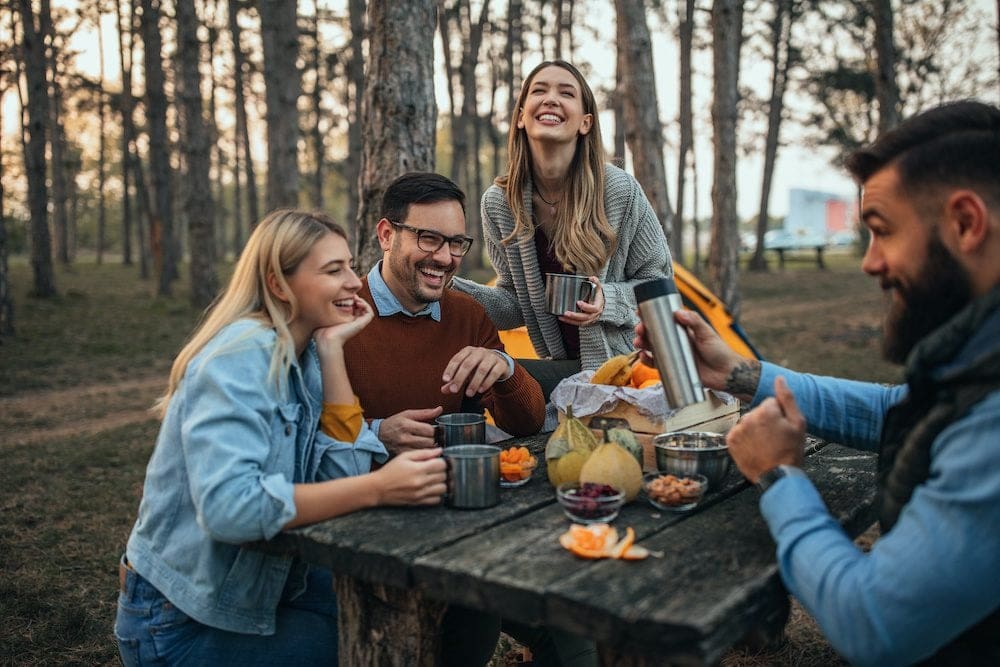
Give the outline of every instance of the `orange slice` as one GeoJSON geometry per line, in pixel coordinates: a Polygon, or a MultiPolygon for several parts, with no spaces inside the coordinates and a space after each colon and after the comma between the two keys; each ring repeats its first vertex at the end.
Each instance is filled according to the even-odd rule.
{"type": "Polygon", "coordinates": [[[611,549],[618,541],[617,530],[608,524],[601,523],[585,526],[574,524],[567,532],[560,536],[560,544],[565,548],[581,558],[595,559],[609,557],[611,549]]]}
{"type": "Polygon", "coordinates": [[[627,560],[642,560],[653,554],[644,547],[635,544],[635,530],[628,526],[624,537],[619,541],[616,529],[608,524],[593,524],[585,526],[575,524],[558,538],[562,546],[578,557],[589,559],[611,558],[627,560]]]}

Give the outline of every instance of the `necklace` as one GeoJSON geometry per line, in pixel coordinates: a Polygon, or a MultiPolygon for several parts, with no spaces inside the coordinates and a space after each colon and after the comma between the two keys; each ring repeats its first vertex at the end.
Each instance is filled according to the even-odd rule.
{"type": "Polygon", "coordinates": [[[554,216],[556,212],[556,205],[558,205],[560,200],[552,201],[547,200],[541,193],[537,187],[534,192],[542,201],[550,207],[550,214],[554,216]]]}

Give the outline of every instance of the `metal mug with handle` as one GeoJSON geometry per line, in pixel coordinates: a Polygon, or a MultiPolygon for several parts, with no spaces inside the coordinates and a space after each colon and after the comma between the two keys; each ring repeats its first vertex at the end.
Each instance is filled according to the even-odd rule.
{"type": "Polygon", "coordinates": [[[580,300],[592,302],[596,295],[598,285],[587,277],[573,274],[548,273],[546,277],[546,311],[555,315],[561,315],[568,311],[577,312],[576,302],[580,300]]]}
{"type": "Polygon", "coordinates": [[[434,435],[435,443],[443,447],[450,447],[458,445],[485,443],[486,439],[485,418],[483,414],[477,413],[451,413],[439,416],[435,421],[435,431],[434,435]]]}
{"type": "Polygon", "coordinates": [[[447,464],[447,491],[444,502],[451,507],[465,509],[478,509],[491,507],[499,503],[500,463],[499,459],[500,447],[483,444],[465,444],[447,447],[442,454],[447,464]]]}

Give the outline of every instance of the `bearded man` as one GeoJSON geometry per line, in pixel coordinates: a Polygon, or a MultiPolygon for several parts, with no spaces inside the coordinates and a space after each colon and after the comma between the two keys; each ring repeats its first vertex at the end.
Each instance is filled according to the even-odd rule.
{"type": "MultiPolygon", "coordinates": [[[[777,545],[777,556],[784,583],[818,622],[833,646],[853,664],[1000,664],[1000,108],[968,101],[940,106],[909,119],[848,159],[847,168],[863,187],[861,215],[872,236],[861,268],[878,279],[890,302],[884,328],[884,356],[906,366],[906,384],[894,387],[795,373],[768,363],[737,358],[696,314],[679,313],[676,320],[689,329],[704,385],[737,394],[755,406],[727,436],[730,453],[742,473],[761,488],[760,508],[777,545]],[[804,432],[878,453],[878,513],[882,535],[868,554],[857,548],[828,511],[802,468],[804,432]]],[[[640,326],[636,345],[646,349],[645,334],[640,326]]]]}

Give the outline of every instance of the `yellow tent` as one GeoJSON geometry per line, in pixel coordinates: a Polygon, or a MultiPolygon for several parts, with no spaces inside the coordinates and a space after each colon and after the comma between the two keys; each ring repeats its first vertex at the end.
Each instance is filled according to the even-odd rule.
{"type": "MultiPolygon", "coordinates": [[[[732,349],[746,358],[761,358],[755,349],[739,325],[733,318],[722,301],[718,298],[690,272],[678,264],[674,264],[675,282],[686,306],[700,313],[732,349]]],[[[500,337],[508,354],[515,358],[538,359],[537,355],[530,340],[526,327],[522,327],[500,332],[500,337]]],[[[495,279],[488,284],[495,283],[495,279]]]]}

